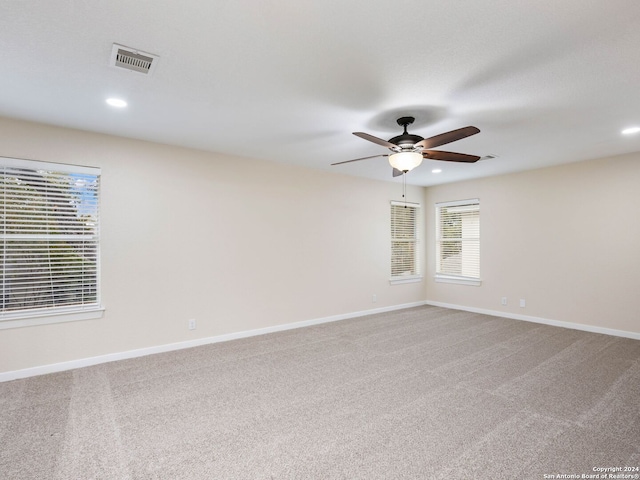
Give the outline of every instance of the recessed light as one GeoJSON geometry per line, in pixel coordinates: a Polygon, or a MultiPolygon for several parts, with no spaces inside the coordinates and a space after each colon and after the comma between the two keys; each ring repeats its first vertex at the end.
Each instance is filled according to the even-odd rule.
{"type": "Polygon", "coordinates": [[[435,169],[434,170],[433,168],[432,173],[441,173],[442,171],[441,169],[437,168],[435,169]]]}
{"type": "Polygon", "coordinates": [[[622,132],[622,134],[629,135],[627,134],[632,134],[640,132],[640,127],[629,127],[631,128],[624,129],[622,132]]]}
{"type": "Polygon", "coordinates": [[[107,104],[111,106],[119,108],[123,108],[127,106],[127,102],[121,99],[115,98],[108,98],[106,101],[107,104]]]}

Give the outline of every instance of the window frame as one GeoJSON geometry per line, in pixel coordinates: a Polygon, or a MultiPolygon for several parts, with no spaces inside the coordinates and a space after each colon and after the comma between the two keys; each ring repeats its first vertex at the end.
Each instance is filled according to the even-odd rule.
{"type": "MultiPolygon", "coordinates": [[[[470,199],[435,203],[435,268],[434,281],[441,283],[448,283],[473,286],[481,286],[482,282],[480,274],[480,252],[481,248],[480,225],[480,198],[470,199]],[[478,209],[478,217],[477,240],[478,244],[476,261],[478,266],[478,277],[472,276],[457,275],[449,273],[442,273],[441,268],[441,250],[442,246],[441,231],[441,209],[449,207],[464,206],[477,205],[478,209]]],[[[463,239],[461,235],[460,239],[461,243],[463,239]]]]}
{"type": "MultiPolygon", "coordinates": [[[[104,309],[101,302],[100,261],[100,187],[101,169],[97,167],[82,166],[6,157],[0,157],[0,170],[3,176],[7,175],[7,169],[31,170],[35,173],[52,172],[59,178],[75,175],[85,175],[96,176],[98,181],[95,198],[97,202],[95,220],[97,224],[91,236],[94,240],[95,248],[95,275],[91,275],[92,283],[95,279],[95,300],[81,304],[19,309],[6,311],[0,311],[0,329],[4,329],[47,324],[93,319],[102,317],[104,309]]],[[[0,231],[0,241],[6,248],[7,242],[23,239],[30,242],[37,241],[42,235],[32,233],[22,234],[18,237],[11,237],[18,234],[0,231]]],[[[2,198],[7,192],[3,186],[0,190],[0,198],[7,214],[6,204],[2,198]]],[[[47,209],[35,211],[40,215],[44,215],[47,209]]],[[[77,241],[83,241],[84,236],[80,235],[77,241]]],[[[84,272],[81,285],[87,285],[84,281],[84,272]]],[[[4,270],[0,280],[4,281],[4,270]]],[[[67,273],[61,279],[69,278],[67,273]]],[[[53,205],[57,208],[58,203],[53,205]]]]}
{"type": "MultiPolygon", "coordinates": [[[[401,201],[390,201],[390,221],[391,255],[390,260],[392,269],[393,267],[393,246],[399,239],[393,237],[393,223],[394,207],[405,207],[415,209],[414,236],[412,242],[414,246],[413,264],[415,273],[411,275],[390,275],[389,281],[391,285],[421,282],[423,278],[420,267],[421,255],[419,246],[421,233],[420,224],[420,211],[421,205],[417,203],[401,201]]],[[[402,241],[408,241],[404,237],[402,241]]]]}

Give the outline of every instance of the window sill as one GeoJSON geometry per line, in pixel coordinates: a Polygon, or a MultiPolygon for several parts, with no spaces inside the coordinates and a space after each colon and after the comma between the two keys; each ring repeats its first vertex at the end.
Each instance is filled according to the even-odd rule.
{"type": "Polygon", "coordinates": [[[87,320],[102,318],[105,308],[102,306],[96,306],[91,308],[51,312],[27,313],[0,315],[0,329],[18,328],[22,327],[51,324],[87,320]]]}
{"type": "Polygon", "coordinates": [[[392,277],[389,281],[391,285],[422,282],[423,278],[423,276],[419,275],[411,275],[413,276],[392,277]]]}
{"type": "Polygon", "coordinates": [[[447,283],[464,285],[475,286],[481,286],[482,280],[468,277],[463,277],[444,275],[434,275],[435,282],[442,283],[447,283]]]}

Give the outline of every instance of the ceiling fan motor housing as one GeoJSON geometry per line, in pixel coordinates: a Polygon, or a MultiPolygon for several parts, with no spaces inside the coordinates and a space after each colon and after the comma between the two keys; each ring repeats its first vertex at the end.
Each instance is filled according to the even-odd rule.
{"type": "Polygon", "coordinates": [[[415,121],[415,117],[402,117],[397,120],[398,125],[404,128],[404,132],[400,135],[390,139],[389,142],[399,146],[403,150],[412,149],[415,144],[423,140],[424,138],[420,136],[407,133],[407,126],[411,124],[415,121]]]}
{"type": "Polygon", "coordinates": [[[423,137],[416,135],[405,133],[404,134],[391,138],[389,142],[397,145],[404,148],[411,148],[417,143],[423,140],[423,137]]]}

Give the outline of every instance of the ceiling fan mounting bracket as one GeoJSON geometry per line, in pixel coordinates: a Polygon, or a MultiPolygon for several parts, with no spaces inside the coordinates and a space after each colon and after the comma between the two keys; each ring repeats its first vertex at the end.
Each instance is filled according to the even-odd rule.
{"type": "Polygon", "coordinates": [[[411,124],[414,123],[415,119],[414,117],[401,117],[397,119],[398,126],[399,125],[404,128],[406,133],[406,127],[411,124]]]}
{"type": "MultiPolygon", "coordinates": [[[[407,131],[407,126],[411,124],[415,121],[415,117],[402,117],[398,119],[397,118],[397,122],[404,130],[402,134],[398,136],[391,138],[388,142],[397,145],[400,151],[412,151],[415,144],[423,140],[423,137],[416,135],[409,134],[407,131]]],[[[397,149],[392,149],[398,151],[397,149]]]]}

